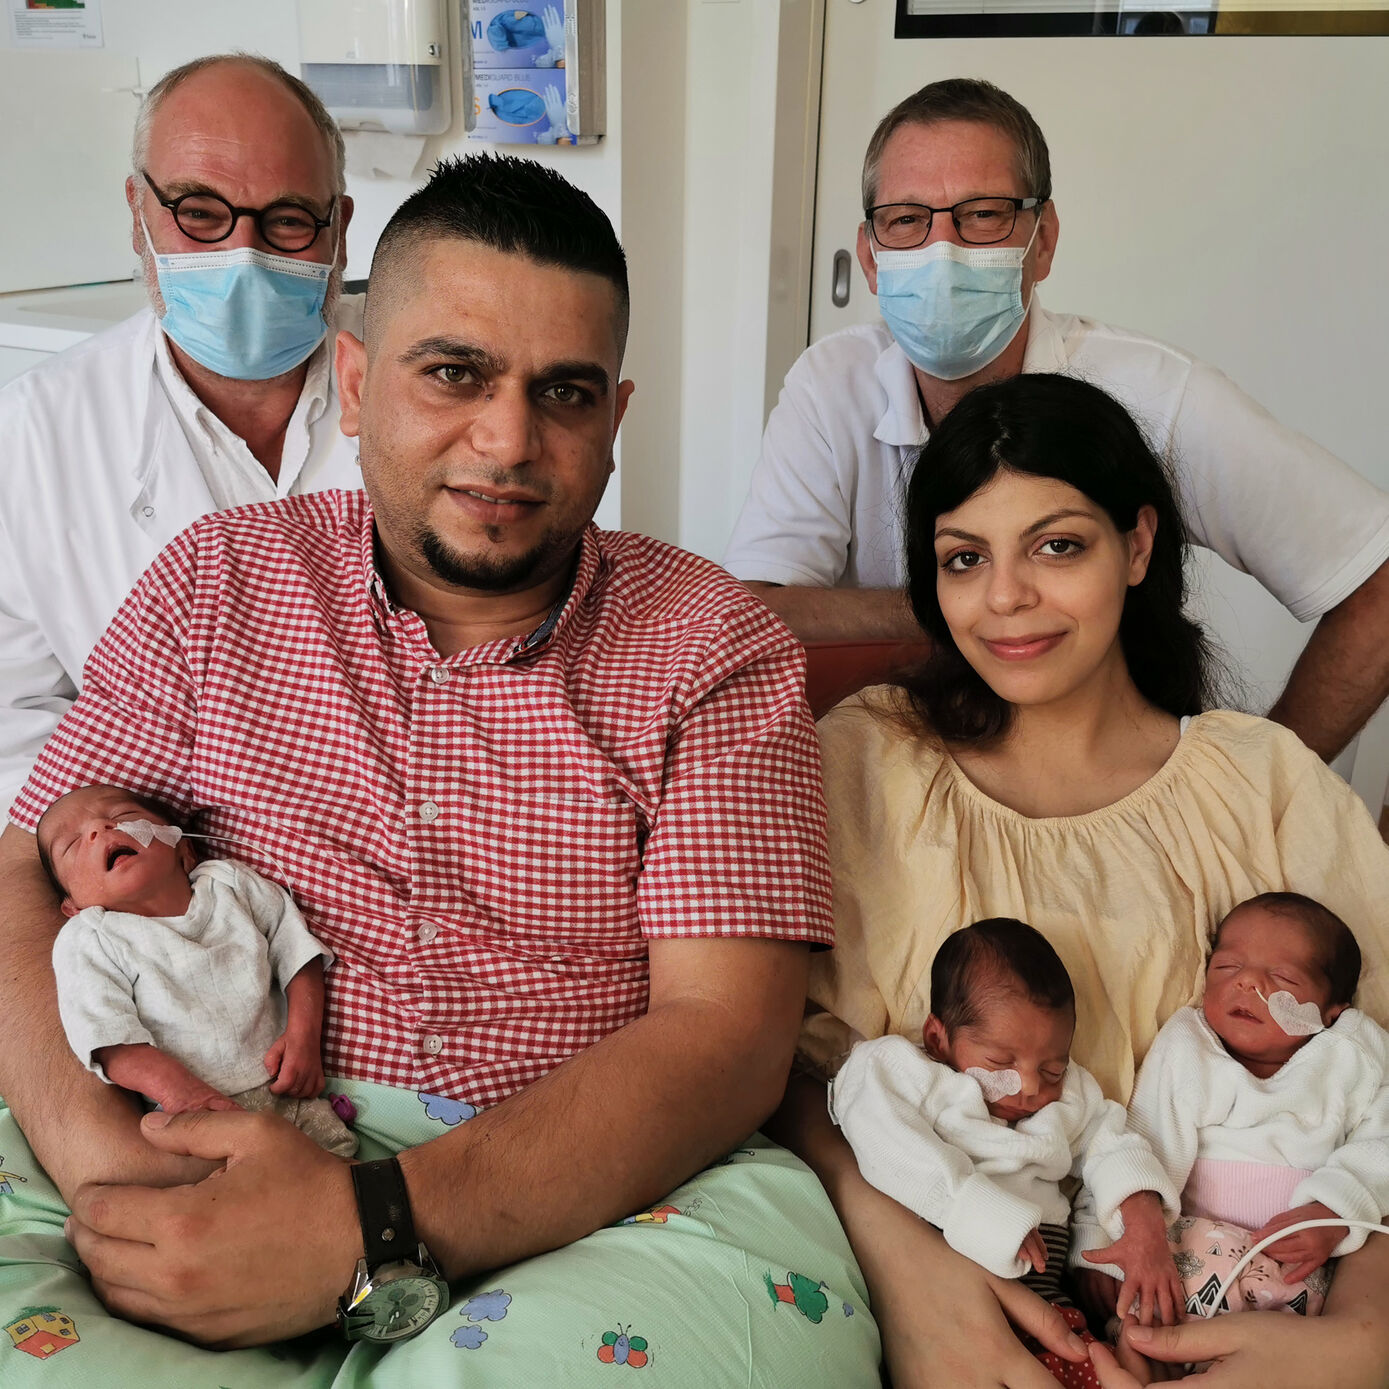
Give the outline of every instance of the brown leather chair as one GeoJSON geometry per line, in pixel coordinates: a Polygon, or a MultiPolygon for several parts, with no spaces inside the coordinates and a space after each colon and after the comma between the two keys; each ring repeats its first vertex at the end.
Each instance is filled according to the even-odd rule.
{"type": "Polygon", "coordinates": [[[864,687],[887,682],[900,673],[925,659],[930,650],[930,644],[924,638],[919,642],[876,641],[814,642],[806,645],[807,661],[806,691],[812,713],[817,719],[842,700],[864,687]]]}

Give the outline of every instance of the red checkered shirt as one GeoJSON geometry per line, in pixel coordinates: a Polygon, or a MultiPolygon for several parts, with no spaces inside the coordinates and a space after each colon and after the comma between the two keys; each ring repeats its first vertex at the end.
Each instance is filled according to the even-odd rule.
{"type": "Polygon", "coordinates": [[[527,639],[501,638],[441,660],[416,613],[392,606],[374,563],[372,511],[362,492],[323,492],[205,517],[169,545],[130,594],[88,662],[81,697],[48,744],[11,813],[27,829],[54,798],[77,785],[105,781],[160,800],[214,840],[209,847],[285,883],[336,960],[328,975],[324,1054],[329,1073],[493,1104],[640,1015],[648,1005],[648,938],[750,936],[832,944],[818,750],[803,693],[803,654],[787,630],[718,567],[645,537],[587,529],[572,589],[555,615],[527,639]]]}

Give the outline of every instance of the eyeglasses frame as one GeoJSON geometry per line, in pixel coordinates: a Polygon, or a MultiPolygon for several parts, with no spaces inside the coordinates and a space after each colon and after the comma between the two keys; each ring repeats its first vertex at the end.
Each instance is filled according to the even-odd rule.
{"type": "Polygon", "coordinates": [[[331,226],[336,209],[337,195],[330,200],[327,218],[320,219],[311,208],[299,203],[283,199],[259,209],[235,206],[219,194],[209,191],[193,191],[171,199],[166,197],[146,171],[142,170],[141,175],[161,206],[169,210],[181,234],[202,245],[215,245],[229,239],[243,216],[253,218],[258,234],[265,243],[283,254],[297,254],[313,246],[324,229],[331,226]],[[178,207],[190,198],[213,198],[227,207],[232,216],[231,224],[222,235],[205,240],[186,231],[178,221],[178,207]],[[304,245],[291,250],[276,245],[266,231],[261,219],[272,209],[284,205],[294,206],[305,212],[314,222],[314,234],[304,245]]]}
{"type": "Polygon", "coordinates": [[[968,245],[997,245],[1012,234],[1016,226],[1018,212],[1039,209],[1051,200],[1034,197],[1019,198],[1003,195],[982,195],[965,199],[947,207],[932,207],[928,205],[901,201],[873,205],[865,209],[865,223],[874,242],[885,250],[916,250],[929,239],[936,213],[949,213],[957,233],[964,240],[956,213],[957,209],[970,203],[985,202],[1008,202],[1014,207],[1014,221],[1005,233],[993,241],[983,242],[963,242],[968,245]],[[909,207],[919,209],[928,213],[925,229],[920,241],[911,246],[887,247],[878,237],[874,224],[874,213],[888,207],[909,207]]]}

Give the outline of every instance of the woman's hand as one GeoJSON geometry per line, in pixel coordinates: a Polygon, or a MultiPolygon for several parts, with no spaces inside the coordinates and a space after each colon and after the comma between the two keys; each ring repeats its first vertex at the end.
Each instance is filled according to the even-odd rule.
{"type": "Polygon", "coordinates": [[[867,1191],[896,1209],[879,1213],[896,1223],[898,1210],[906,1216],[891,1239],[880,1239],[874,1255],[862,1261],[884,1345],[884,1353],[894,1389],[1056,1389],[1054,1378],[1018,1338],[1026,1333],[1063,1358],[1080,1363],[1086,1359],[1085,1345],[1068,1326],[1059,1311],[1017,1281],[995,1277],[949,1248],[935,1229],[869,1187],[867,1191]]]}
{"type": "MultiPolygon", "coordinates": [[[[1216,1361],[1205,1374],[1192,1374],[1177,1381],[1194,1387],[1217,1383],[1223,1389],[1302,1389],[1334,1382],[1336,1389],[1383,1389],[1389,1370],[1384,1357],[1382,1330],[1369,1335],[1334,1316],[1304,1318],[1271,1311],[1238,1313],[1188,1321],[1181,1326],[1144,1328],[1131,1324],[1124,1331],[1125,1344],[1157,1365],[1177,1367],[1190,1362],[1216,1361]]],[[[1102,1389],[1134,1389],[1141,1381],[1122,1368],[1105,1346],[1091,1346],[1091,1355],[1102,1389]]]]}

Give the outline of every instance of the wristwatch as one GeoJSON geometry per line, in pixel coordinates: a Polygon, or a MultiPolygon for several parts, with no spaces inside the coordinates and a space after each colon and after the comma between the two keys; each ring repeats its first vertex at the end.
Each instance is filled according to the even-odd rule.
{"type": "Polygon", "coordinates": [[[364,1257],[357,1262],[353,1282],[336,1307],[338,1324],[347,1340],[391,1343],[415,1336],[443,1313],[449,1303],[449,1288],[425,1247],[416,1237],[408,1194],[397,1158],[356,1164],[351,1170],[364,1243],[364,1257]]]}

